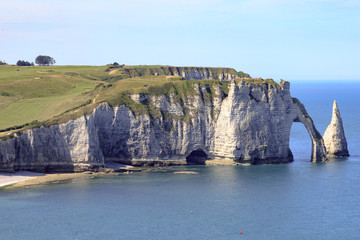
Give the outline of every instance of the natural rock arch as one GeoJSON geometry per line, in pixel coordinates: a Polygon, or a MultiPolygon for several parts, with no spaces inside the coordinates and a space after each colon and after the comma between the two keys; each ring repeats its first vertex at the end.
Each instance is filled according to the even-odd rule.
{"type": "Polygon", "coordinates": [[[288,82],[282,81],[277,85],[259,85],[249,84],[245,82],[232,82],[229,86],[228,96],[222,101],[221,110],[217,119],[215,127],[213,148],[210,148],[210,153],[215,157],[231,159],[237,162],[249,164],[287,163],[293,160],[289,146],[290,132],[293,122],[299,122],[303,123],[309,135],[312,142],[312,147],[311,162],[318,162],[326,161],[326,152],[324,142],[321,136],[315,127],[303,104],[297,98],[292,98],[289,91],[290,85],[288,82]]]}
{"type": "Polygon", "coordinates": [[[313,122],[313,121],[308,114],[304,106],[298,99],[294,98],[293,97],[293,102],[296,108],[296,113],[297,113],[294,119],[293,118],[293,122],[301,122],[305,127],[310,137],[312,142],[312,146],[311,161],[314,162],[318,162],[325,161],[326,159],[326,150],[325,146],[324,141],[321,135],[317,130],[313,122]]]}

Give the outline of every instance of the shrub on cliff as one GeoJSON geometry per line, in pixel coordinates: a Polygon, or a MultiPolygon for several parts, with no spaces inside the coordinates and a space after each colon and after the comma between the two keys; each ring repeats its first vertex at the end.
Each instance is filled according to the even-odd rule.
{"type": "Polygon", "coordinates": [[[115,62],[112,64],[107,64],[107,68],[108,67],[105,71],[107,72],[110,71],[115,68],[121,68],[125,66],[125,64],[120,65],[119,63],[115,62]]]}

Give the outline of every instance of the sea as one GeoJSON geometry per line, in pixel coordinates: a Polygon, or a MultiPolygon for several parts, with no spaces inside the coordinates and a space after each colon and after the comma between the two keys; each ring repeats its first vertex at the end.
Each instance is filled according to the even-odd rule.
{"type": "Polygon", "coordinates": [[[294,155],[294,162],[288,164],[244,166],[182,166],[158,168],[148,171],[129,174],[54,182],[15,190],[0,190],[0,239],[33,240],[110,240],[114,239],[145,240],[166,240],[171,239],[184,240],[237,239],[258,240],[281,239],[287,240],[334,239],[360,239],[360,81],[299,81],[291,81],[291,95],[300,99],[314,121],[319,132],[323,134],[331,119],[333,101],[337,100],[342,118],[351,156],[347,158],[333,159],[325,163],[310,163],[311,142],[304,126],[300,123],[294,123],[291,130],[290,147],[294,155]],[[173,174],[177,171],[193,171],[198,174],[173,174]]]}

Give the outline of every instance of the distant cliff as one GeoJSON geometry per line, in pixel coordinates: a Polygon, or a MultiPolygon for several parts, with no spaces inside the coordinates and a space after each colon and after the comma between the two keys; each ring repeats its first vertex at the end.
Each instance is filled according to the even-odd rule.
{"type": "MultiPolygon", "coordinates": [[[[182,85],[167,84],[161,88],[156,88],[136,94],[125,93],[119,96],[118,105],[111,106],[105,102],[101,104],[90,114],[62,124],[28,130],[21,135],[6,141],[0,141],[0,171],[24,170],[45,171],[81,171],[104,165],[105,161],[114,161],[138,165],[202,163],[216,159],[222,161],[229,160],[239,163],[259,164],[270,163],[286,163],[293,160],[289,145],[290,130],[293,122],[300,122],[304,124],[312,141],[312,150],[311,161],[326,161],[326,152],[323,140],[300,101],[290,96],[290,83],[283,81],[277,83],[271,80],[250,79],[227,82],[212,81],[183,81],[182,85]]],[[[188,74],[190,79],[203,74],[207,74],[206,80],[211,74],[197,72],[188,74]]],[[[234,79],[229,72],[227,79],[234,79]]],[[[216,78],[220,81],[223,77],[216,78]]]]}
{"type": "Polygon", "coordinates": [[[178,76],[182,77],[186,80],[192,79],[201,80],[205,79],[210,80],[229,81],[234,80],[238,78],[250,78],[250,75],[241,71],[237,71],[232,68],[191,67],[162,66],[123,66],[119,65],[115,66],[111,64],[108,68],[108,71],[114,70],[118,70],[122,74],[121,78],[130,77],[138,77],[161,76],[178,76]]]}

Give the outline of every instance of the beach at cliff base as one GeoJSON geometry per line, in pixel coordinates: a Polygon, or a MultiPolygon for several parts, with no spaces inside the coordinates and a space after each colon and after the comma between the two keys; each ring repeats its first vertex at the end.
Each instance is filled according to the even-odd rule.
{"type": "Polygon", "coordinates": [[[58,173],[46,174],[23,171],[20,171],[22,172],[18,172],[11,174],[0,174],[0,187],[10,188],[14,188],[23,187],[42,184],[67,180],[85,178],[92,178],[105,175],[116,174],[113,172],[92,172],[70,173],[58,173]]]}
{"type": "Polygon", "coordinates": [[[69,180],[73,179],[90,178],[99,177],[107,175],[115,175],[123,173],[127,173],[136,172],[141,170],[132,166],[126,165],[110,162],[106,163],[106,168],[101,168],[96,171],[75,172],[69,173],[40,173],[28,171],[18,171],[14,173],[0,173],[0,188],[14,188],[23,187],[42,184],[61,181],[69,180]]]}
{"type": "Polygon", "coordinates": [[[1,173],[0,176],[0,187],[2,187],[20,182],[34,178],[40,176],[44,176],[44,174],[40,173],[31,172],[27,171],[18,171],[20,172],[12,173],[1,173]]]}

